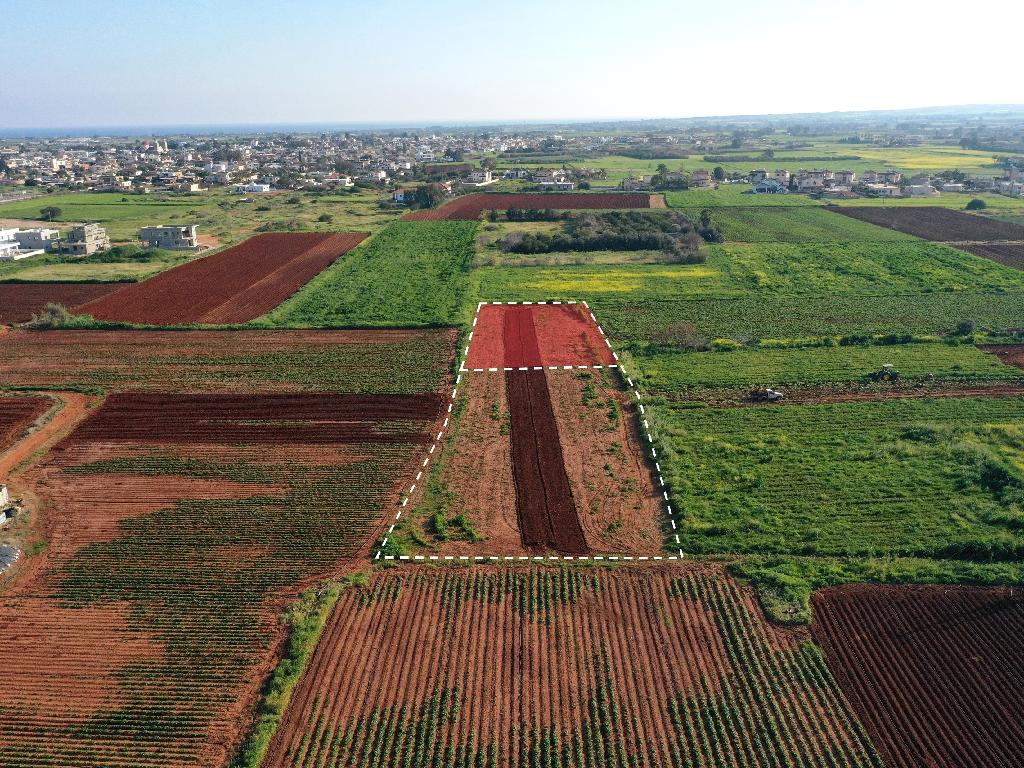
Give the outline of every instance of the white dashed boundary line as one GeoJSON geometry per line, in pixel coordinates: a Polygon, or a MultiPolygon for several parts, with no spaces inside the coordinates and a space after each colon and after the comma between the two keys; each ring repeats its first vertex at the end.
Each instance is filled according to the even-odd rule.
{"type": "MultiPolygon", "coordinates": [[[[473,334],[472,330],[469,335],[449,401],[442,429],[437,434],[413,481],[405,492],[393,522],[377,549],[374,560],[399,561],[517,562],[534,561],[645,561],[682,560],[686,557],[681,547],[677,514],[672,508],[646,411],[639,388],[621,367],[617,353],[612,349],[612,354],[615,364],[586,366],[540,366],[513,368],[482,368],[466,369],[465,364],[473,334]],[[383,550],[399,521],[411,495],[415,490],[448,427],[462,375],[469,372],[490,372],[523,370],[544,370],[616,369],[620,373],[636,401],[640,423],[647,441],[657,480],[663,498],[665,513],[678,549],[676,555],[592,555],[586,556],[470,555],[384,555],[383,550]]],[[[471,326],[476,327],[480,311],[484,305],[581,304],[589,313],[607,346],[611,349],[610,341],[586,301],[570,301],[479,302],[471,326]]]]}

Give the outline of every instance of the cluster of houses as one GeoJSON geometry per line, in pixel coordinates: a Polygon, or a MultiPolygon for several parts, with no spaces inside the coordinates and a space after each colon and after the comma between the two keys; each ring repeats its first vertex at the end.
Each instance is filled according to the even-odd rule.
{"type": "Polygon", "coordinates": [[[748,178],[755,194],[782,194],[793,192],[817,195],[828,198],[836,198],[866,196],[875,197],[933,197],[944,193],[960,193],[974,191],[991,191],[991,186],[973,179],[969,181],[948,181],[924,173],[906,179],[903,173],[894,170],[857,172],[849,170],[834,171],[825,169],[801,170],[795,173],[782,169],[771,172],[764,169],[758,169],[751,172],[748,178]]]}
{"type": "Polygon", "coordinates": [[[60,253],[83,257],[110,248],[110,241],[105,229],[97,224],[91,223],[72,227],[66,238],[62,239],[58,229],[45,227],[25,229],[13,228],[0,229],[0,261],[13,261],[47,253],[60,253]]]}
{"type": "MultiPolygon", "coordinates": [[[[0,261],[14,261],[48,253],[55,253],[83,257],[107,250],[112,246],[105,228],[95,223],[72,226],[66,237],[62,238],[60,230],[47,227],[25,229],[13,228],[0,228],[0,261]]],[[[140,228],[138,237],[145,247],[172,250],[188,250],[200,248],[197,225],[161,225],[140,228]]]]}

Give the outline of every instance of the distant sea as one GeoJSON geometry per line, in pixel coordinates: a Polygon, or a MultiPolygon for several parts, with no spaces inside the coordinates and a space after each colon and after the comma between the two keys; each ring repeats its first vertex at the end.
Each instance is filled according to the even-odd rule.
{"type": "MultiPolygon", "coordinates": [[[[257,134],[262,133],[314,133],[356,131],[418,131],[483,126],[488,124],[477,122],[426,123],[422,122],[371,122],[351,123],[289,123],[267,124],[203,124],[112,126],[70,126],[43,128],[9,128],[0,126],[0,139],[47,138],[129,138],[153,136],[257,134]]],[[[506,122],[490,125],[512,125],[506,122]]],[[[515,125],[531,124],[523,122],[515,125]]]]}

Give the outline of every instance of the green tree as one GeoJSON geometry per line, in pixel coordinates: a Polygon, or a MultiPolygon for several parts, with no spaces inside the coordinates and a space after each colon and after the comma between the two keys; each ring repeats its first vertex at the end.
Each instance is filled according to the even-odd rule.
{"type": "Polygon", "coordinates": [[[723,167],[717,165],[713,170],[712,174],[715,180],[720,182],[725,180],[726,174],[723,167]]]}
{"type": "Polygon", "coordinates": [[[51,222],[60,218],[63,212],[61,208],[54,206],[48,206],[41,209],[40,213],[43,220],[51,222]]]}
{"type": "Polygon", "coordinates": [[[981,210],[987,208],[987,204],[985,200],[976,198],[969,201],[965,206],[966,210],[981,210]]]}
{"type": "Polygon", "coordinates": [[[446,195],[444,188],[438,184],[427,184],[416,189],[416,201],[419,207],[424,208],[434,208],[441,204],[444,200],[446,195]]]}

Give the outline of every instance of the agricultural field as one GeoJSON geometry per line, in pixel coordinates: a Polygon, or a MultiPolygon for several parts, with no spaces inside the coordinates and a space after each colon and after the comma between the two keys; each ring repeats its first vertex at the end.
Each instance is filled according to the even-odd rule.
{"type": "Polygon", "coordinates": [[[950,242],[977,241],[1024,241],[1024,226],[940,207],[918,207],[914,208],[892,207],[862,207],[848,206],[829,208],[834,211],[853,218],[934,241],[950,242]]]}
{"type": "Polygon", "coordinates": [[[101,320],[151,325],[243,323],[254,319],[272,310],[339,258],[365,239],[366,233],[325,234],[309,233],[273,233],[255,236],[236,246],[174,268],[137,285],[132,285],[78,307],[74,310],[101,320]]]}
{"type": "Polygon", "coordinates": [[[193,392],[346,392],[364,394],[408,394],[439,389],[450,363],[455,334],[447,330],[358,331],[125,331],[59,330],[42,332],[13,331],[0,335],[0,356],[5,360],[1,387],[102,391],[193,392]]]}
{"type": "Polygon", "coordinates": [[[578,766],[881,766],[882,762],[854,717],[819,654],[799,633],[780,632],[764,622],[750,593],[714,567],[590,569],[522,566],[501,568],[405,569],[377,574],[368,585],[343,592],[263,764],[269,768],[325,766],[578,766]]]}
{"type": "Polygon", "coordinates": [[[946,767],[1007,766],[1024,763],[1024,729],[1016,715],[1024,704],[1024,690],[1018,665],[1024,648],[1024,604],[1017,589],[944,586],[883,586],[849,585],[823,590],[814,596],[813,638],[823,648],[828,665],[887,766],[902,768],[925,765],[946,767]]]}
{"type": "Polygon", "coordinates": [[[55,303],[67,307],[74,307],[102,297],[121,287],[115,283],[42,283],[26,284],[22,283],[4,284],[0,283],[0,325],[21,323],[31,320],[32,316],[40,312],[47,303],[55,303]]]}
{"type": "Polygon", "coordinates": [[[1024,242],[1016,243],[974,243],[957,245],[960,249],[1015,269],[1024,271],[1024,242]]]}
{"type": "Polygon", "coordinates": [[[654,348],[633,355],[638,377],[647,393],[673,399],[702,399],[726,396],[744,400],[750,387],[784,387],[789,398],[841,397],[846,396],[884,397],[888,394],[911,396],[955,393],[965,388],[987,388],[1024,387],[1024,371],[1003,363],[998,356],[982,351],[970,344],[917,343],[911,344],[860,345],[773,349],[740,349],[727,351],[693,352],[654,348]],[[894,365],[900,381],[875,383],[869,377],[887,364],[894,365]]]}
{"type": "Polygon", "coordinates": [[[0,336],[4,357],[13,363],[3,385],[52,389],[75,387],[111,391],[103,403],[75,409],[66,436],[33,465],[11,477],[17,491],[35,500],[47,546],[0,593],[0,623],[16,661],[6,665],[8,686],[0,697],[0,751],[5,765],[183,766],[226,765],[240,746],[263,683],[281,649],[286,629],[278,617],[302,589],[349,569],[354,558],[366,554],[386,509],[397,506],[400,486],[417,464],[443,416],[444,390],[451,385],[452,331],[276,332],[12,331],[0,336]]]}
{"type": "Polygon", "coordinates": [[[324,577],[359,552],[422,447],[440,411],[441,396],[429,393],[409,396],[281,395],[114,395],[20,481],[46,502],[48,543],[44,557],[0,596],[0,625],[5,626],[14,660],[5,667],[9,686],[0,702],[0,747],[6,764],[214,766],[227,763],[282,632],[276,621],[286,599],[306,580],[324,577]]]}
{"type": "Polygon", "coordinates": [[[733,554],[838,557],[907,557],[992,562],[1020,560],[1024,549],[1017,498],[1023,482],[1019,462],[1024,424],[1024,397],[1020,396],[883,400],[872,402],[744,408],[694,408],[687,403],[651,402],[662,444],[671,499],[683,511],[680,535],[684,551],[696,554],[733,554]]]}
{"type": "Polygon", "coordinates": [[[51,403],[48,399],[40,397],[27,397],[5,396],[0,398],[0,454],[14,444],[25,430],[51,407],[51,403]]]}
{"type": "Polygon", "coordinates": [[[407,220],[458,220],[477,221],[486,210],[507,210],[511,208],[568,210],[577,209],[628,209],[665,207],[661,195],[634,193],[544,193],[510,194],[478,193],[459,197],[435,209],[427,209],[408,213],[403,218],[407,220]]]}
{"type": "MultiPolygon", "coordinates": [[[[807,206],[767,206],[752,208],[737,207],[713,209],[711,219],[714,226],[721,231],[727,241],[772,243],[779,242],[804,242],[811,243],[834,242],[870,242],[912,240],[911,236],[889,229],[854,220],[842,218],[829,209],[807,206]]],[[[698,220],[702,209],[692,209],[687,212],[693,220],[698,220]]]]}
{"type": "Polygon", "coordinates": [[[52,206],[60,208],[63,213],[54,223],[58,228],[81,222],[97,222],[104,226],[115,243],[136,241],[139,227],[161,224],[197,224],[201,235],[213,237],[225,244],[236,243],[267,225],[273,230],[339,231],[343,230],[374,231],[398,216],[399,212],[379,207],[380,191],[355,192],[339,195],[323,195],[300,192],[285,192],[267,195],[242,196],[225,191],[195,193],[142,195],[113,193],[65,193],[41,196],[28,200],[0,204],[0,219],[38,220],[41,208],[52,206]],[[332,217],[327,223],[318,220],[323,214],[332,217]]]}
{"type": "Polygon", "coordinates": [[[467,315],[468,270],[474,254],[476,221],[403,222],[391,224],[312,280],[293,297],[268,315],[267,324],[277,326],[310,327],[422,327],[460,324],[467,315]]]}

